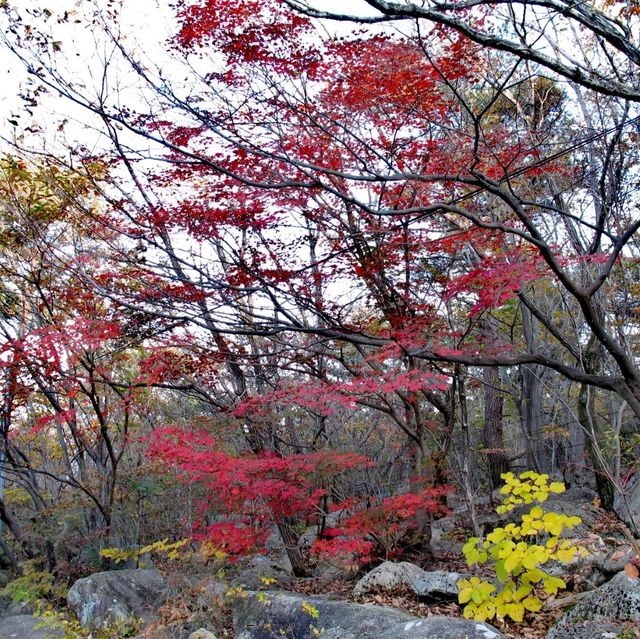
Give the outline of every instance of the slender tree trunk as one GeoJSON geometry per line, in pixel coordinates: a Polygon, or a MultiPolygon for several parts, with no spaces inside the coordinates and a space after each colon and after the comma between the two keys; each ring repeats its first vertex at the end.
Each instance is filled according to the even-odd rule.
{"type": "Polygon", "coordinates": [[[5,503],[3,499],[0,499],[0,518],[7,527],[9,529],[20,546],[25,555],[30,559],[32,559],[36,556],[29,542],[23,533],[17,520],[7,511],[5,503]]]}
{"type": "Polygon", "coordinates": [[[469,428],[466,395],[464,380],[460,374],[460,369],[457,365],[454,377],[454,397],[457,390],[462,437],[462,449],[461,453],[462,467],[462,481],[465,501],[466,501],[472,528],[475,535],[480,536],[481,532],[477,519],[475,507],[475,499],[471,466],[471,458],[472,442],[469,428]]]}
{"type": "MultiPolygon", "coordinates": [[[[596,389],[583,383],[580,388],[578,400],[578,418],[586,434],[586,448],[594,471],[596,488],[603,509],[613,512],[614,506],[615,486],[612,480],[612,474],[601,444],[605,439],[605,435],[596,414],[595,407],[596,389]]],[[[601,369],[601,356],[596,341],[592,336],[583,355],[583,364],[586,371],[591,373],[601,369]]]]}
{"type": "Polygon", "coordinates": [[[509,470],[509,462],[504,445],[503,434],[503,396],[500,388],[501,384],[498,367],[487,367],[483,369],[484,387],[484,416],[483,437],[490,481],[492,490],[498,487],[502,484],[501,475],[509,470]]]}
{"type": "MultiPolygon", "coordinates": [[[[543,408],[542,387],[541,378],[543,371],[542,367],[533,364],[521,367],[521,385],[520,412],[524,434],[526,438],[526,445],[527,467],[538,472],[549,470],[545,452],[542,414],[543,408]]],[[[528,352],[535,353],[539,351],[538,336],[533,321],[532,312],[522,303],[521,310],[523,326],[523,333],[527,346],[528,352]]]]}

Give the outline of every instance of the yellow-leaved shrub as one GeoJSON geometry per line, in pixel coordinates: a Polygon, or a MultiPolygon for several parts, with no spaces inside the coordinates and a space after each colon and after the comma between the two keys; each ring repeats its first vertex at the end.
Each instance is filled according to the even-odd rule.
{"type": "MultiPolygon", "coordinates": [[[[471,537],[463,547],[463,552],[469,566],[492,563],[496,580],[485,580],[475,577],[458,580],[458,602],[465,605],[463,614],[467,618],[484,621],[498,617],[521,622],[527,611],[534,612],[542,608],[544,598],[566,587],[564,580],[545,571],[542,567],[552,560],[568,565],[576,556],[586,554],[585,550],[560,537],[564,529],[572,529],[581,523],[581,518],[548,511],[537,505],[522,516],[519,524],[510,523],[503,527],[497,527],[483,538],[471,537]]],[[[550,493],[562,493],[565,489],[564,483],[556,482],[548,483],[549,475],[528,471],[516,477],[512,472],[501,475],[506,484],[500,490],[504,501],[496,510],[500,515],[520,505],[546,501],[550,493]]]]}
{"type": "Polygon", "coordinates": [[[100,551],[100,555],[117,563],[125,562],[131,559],[138,561],[143,555],[157,553],[164,555],[168,559],[178,559],[181,555],[181,549],[186,545],[190,543],[191,539],[186,539],[175,542],[169,542],[168,538],[156,541],[143,547],[131,549],[110,548],[106,548],[100,551]]]}

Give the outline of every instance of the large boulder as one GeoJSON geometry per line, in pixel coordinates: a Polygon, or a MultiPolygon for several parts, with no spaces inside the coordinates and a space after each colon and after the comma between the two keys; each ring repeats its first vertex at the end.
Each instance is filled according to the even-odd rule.
{"type": "Polygon", "coordinates": [[[430,599],[456,599],[458,595],[459,589],[457,583],[460,579],[469,578],[469,575],[454,572],[440,571],[424,571],[422,576],[413,584],[413,589],[418,596],[430,599]]]}
{"type": "Polygon", "coordinates": [[[2,597],[0,600],[0,618],[18,616],[33,615],[35,612],[35,607],[33,604],[26,602],[22,602],[4,601],[2,597]]]}
{"type": "Polygon", "coordinates": [[[413,585],[418,582],[424,572],[420,567],[409,562],[396,562],[386,561],[362,577],[354,587],[353,594],[359,596],[377,590],[392,590],[403,587],[413,588],[413,585]]]}
{"type": "Polygon", "coordinates": [[[425,571],[418,566],[409,562],[392,562],[388,561],[381,564],[358,581],[353,591],[354,595],[362,595],[377,590],[393,590],[399,588],[411,588],[418,596],[439,599],[457,597],[458,590],[457,581],[468,576],[459,573],[442,571],[425,571]]]}
{"type": "Polygon", "coordinates": [[[357,604],[318,598],[309,598],[291,593],[269,591],[261,593],[246,593],[245,597],[236,598],[233,605],[233,620],[236,639],[271,639],[282,636],[293,637],[297,639],[313,639],[319,635],[324,639],[500,639],[504,636],[489,624],[459,618],[437,617],[417,618],[400,611],[380,606],[357,604]]]}
{"type": "Polygon", "coordinates": [[[106,626],[125,622],[133,616],[148,623],[155,619],[154,611],[165,601],[169,590],[163,578],[157,570],[137,569],[128,569],[96,573],[77,581],[69,590],[67,597],[68,607],[75,612],[82,626],[91,629],[102,628],[106,626]]]}
{"type": "Polygon", "coordinates": [[[279,561],[274,561],[263,555],[256,555],[250,559],[246,567],[240,571],[238,575],[232,579],[231,584],[234,587],[241,587],[247,590],[257,590],[264,589],[265,585],[273,584],[273,587],[286,587],[291,581],[291,577],[285,566],[279,561]]]}
{"type": "Polygon", "coordinates": [[[618,632],[630,623],[640,624],[640,579],[636,577],[629,577],[625,572],[621,572],[608,582],[599,588],[592,591],[563,616],[547,634],[547,639],[564,639],[584,637],[594,638],[599,637],[598,632],[604,633],[610,632],[609,627],[617,628],[618,632]]]}
{"type": "Polygon", "coordinates": [[[565,529],[562,536],[574,538],[582,538],[588,535],[594,526],[598,517],[603,512],[593,505],[595,493],[587,489],[573,488],[559,494],[550,494],[546,502],[519,506],[503,515],[501,526],[506,521],[519,521],[523,514],[528,514],[531,509],[536,506],[541,506],[545,512],[554,512],[570,516],[579,516],[583,522],[571,530],[565,529]]]}
{"type": "Polygon", "coordinates": [[[4,618],[0,620],[0,639],[62,639],[65,635],[62,630],[57,631],[51,627],[39,627],[45,625],[45,619],[30,615],[17,615],[4,618]]]}

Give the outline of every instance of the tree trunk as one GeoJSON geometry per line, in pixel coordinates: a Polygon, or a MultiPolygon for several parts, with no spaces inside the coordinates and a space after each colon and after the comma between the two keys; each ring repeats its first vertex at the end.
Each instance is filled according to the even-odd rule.
{"type": "Polygon", "coordinates": [[[281,519],[276,523],[286,550],[287,555],[291,563],[293,575],[297,577],[306,577],[309,573],[307,564],[301,551],[297,544],[298,540],[298,536],[293,529],[294,520],[288,518],[281,519]]]}
{"type": "MultiPolygon", "coordinates": [[[[532,364],[521,367],[521,385],[520,412],[524,434],[526,438],[526,448],[527,468],[541,472],[548,470],[548,465],[545,453],[542,417],[543,406],[541,377],[543,373],[542,367],[532,364]]],[[[523,333],[527,346],[528,352],[535,353],[539,351],[538,338],[534,325],[531,311],[522,303],[521,310],[523,326],[523,333]]]]}
{"type": "Polygon", "coordinates": [[[29,542],[23,533],[18,522],[12,516],[7,510],[3,499],[0,499],[0,518],[11,532],[23,551],[27,558],[32,559],[36,557],[36,556],[29,542]]]}
{"type": "Polygon", "coordinates": [[[463,380],[460,375],[459,367],[456,367],[456,371],[453,379],[453,387],[452,392],[454,399],[457,391],[459,402],[460,421],[462,433],[462,444],[461,459],[462,481],[465,501],[466,501],[472,529],[475,536],[481,536],[481,531],[477,519],[475,507],[475,499],[471,467],[471,459],[470,455],[472,448],[472,441],[469,429],[466,401],[466,394],[463,380]]]}
{"type": "Polygon", "coordinates": [[[498,487],[502,484],[501,475],[509,470],[508,457],[505,450],[503,436],[503,396],[500,388],[501,384],[498,367],[487,367],[483,369],[484,387],[484,416],[483,439],[490,481],[492,490],[498,487]]]}
{"type": "MultiPolygon", "coordinates": [[[[578,399],[578,418],[586,434],[586,449],[592,464],[595,477],[596,489],[601,502],[601,507],[608,511],[613,511],[614,505],[615,488],[611,471],[601,445],[605,438],[605,434],[600,426],[595,409],[595,388],[582,383],[578,399]]],[[[583,353],[583,363],[585,371],[592,373],[602,369],[602,350],[593,335],[583,353]]]]}
{"type": "Polygon", "coordinates": [[[615,488],[608,465],[600,444],[604,435],[600,431],[594,411],[595,397],[595,389],[583,384],[580,389],[578,404],[578,414],[579,420],[586,433],[586,447],[593,469],[595,477],[596,490],[600,499],[602,508],[608,511],[613,511],[614,505],[615,488]]]}

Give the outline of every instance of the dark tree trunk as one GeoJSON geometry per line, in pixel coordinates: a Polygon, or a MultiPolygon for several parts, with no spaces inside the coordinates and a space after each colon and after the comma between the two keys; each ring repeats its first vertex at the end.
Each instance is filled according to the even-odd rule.
{"type": "Polygon", "coordinates": [[[291,563],[293,575],[297,577],[306,577],[309,573],[306,561],[300,549],[297,544],[298,540],[298,536],[295,532],[293,526],[295,520],[282,519],[276,523],[286,550],[287,555],[291,563]]]}
{"type": "Polygon", "coordinates": [[[495,489],[502,484],[501,475],[509,470],[509,462],[504,445],[503,434],[503,398],[501,390],[501,385],[498,367],[487,367],[483,369],[484,387],[484,417],[483,438],[491,487],[495,489]]]}

